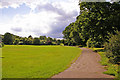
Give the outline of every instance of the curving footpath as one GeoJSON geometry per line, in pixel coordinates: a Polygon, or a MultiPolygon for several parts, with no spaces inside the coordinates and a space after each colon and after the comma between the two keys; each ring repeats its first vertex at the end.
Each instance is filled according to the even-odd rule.
{"type": "Polygon", "coordinates": [[[82,50],[82,54],[80,56],[76,61],[75,63],[71,64],[71,66],[69,68],[62,72],[52,77],[53,78],[113,78],[113,76],[107,75],[102,73],[105,71],[106,71],[103,66],[99,63],[100,59],[100,55],[87,48],[79,48],[82,50]]]}

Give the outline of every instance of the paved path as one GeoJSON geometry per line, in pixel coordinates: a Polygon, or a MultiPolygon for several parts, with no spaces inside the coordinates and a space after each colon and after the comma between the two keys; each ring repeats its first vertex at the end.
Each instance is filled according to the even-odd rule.
{"type": "Polygon", "coordinates": [[[64,71],[60,73],[59,74],[52,77],[53,78],[113,78],[113,76],[108,75],[101,73],[105,71],[105,70],[101,64],[99,63],[100,59],[100,55],[87,48],[80,48],[82,49],[82,53],[78,59],[77,58],[76,62],[71,65],[71,67],[70,67],[64,71]]]}

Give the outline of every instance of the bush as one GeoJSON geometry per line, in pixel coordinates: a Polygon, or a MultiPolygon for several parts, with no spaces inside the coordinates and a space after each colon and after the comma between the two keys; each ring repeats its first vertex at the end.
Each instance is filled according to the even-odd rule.
{"type": "Polygon", "coordinates": [[[118,33],[115,35],[111,35],[111,36],[108,41],[108,42],[105,43],[105,47],[106,55],[110,60],[108,60],[112,63],[116,63],[120,62],[120,32],[116,32],[118,33]]]}
{"type": "Polygon", "coordinates": [[[4,47],[4,43],[2,41],[0,44],[0,47],[4,47]]]}
{"type": "Polygon", "coordinates": [[[2,47],[4,47],[4,43],[2,41],[2,47]]]}
{"type": "Polygon", "coordinates": [[[52,42],[51,41],[47,41],[47,45],[52,45],[52,42]]]}
{"type": "Polygon", "coordinates": [[[62,43],[60,43],[60,46],[64,46],[64,44],[62,43]]]}

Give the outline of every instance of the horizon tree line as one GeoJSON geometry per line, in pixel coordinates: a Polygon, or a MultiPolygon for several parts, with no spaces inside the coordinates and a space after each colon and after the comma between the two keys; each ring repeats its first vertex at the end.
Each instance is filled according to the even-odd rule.
{"type": "Polygon", "coordinates": [[[27,37],[22,37],[12,34],[8,32],[5,33],[5,34],[1,36],[2,38],[2,42],[6,45],[61,45],[59,44],[64,43],[64,39],[60,40],[60,39],[53,38],[44,36],[34,37],[34,38],[30,35],[27,37]]]}

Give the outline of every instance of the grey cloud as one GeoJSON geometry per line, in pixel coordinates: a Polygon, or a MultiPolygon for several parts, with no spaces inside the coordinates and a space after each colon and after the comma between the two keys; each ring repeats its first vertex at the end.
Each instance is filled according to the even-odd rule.
{"type": "Polygon", "coordinates": [[[17,32],[21,32],[22,30],[22,28],[18,27],[13,27],[15,28],[11,28],[11,30],[17,32]]]}
{"type": "Polygon", "coordinates": [[[78,15],[78,12],[76,11],[74,11],[68,14],[65,14],[60,17],[57,18],[62,21],[63,20],[73,20],[74,17],[78,15]]]}
{"type": "MultiPolygon", "coordinates": [[[[42,9],[43,9],[47,11],[51,11],[60,15],[60,17],[56,17],[56,19],[57,21],[53,23],[51,23],[50,27],[52,28],[51,31],[44,35],[56,38],[62,38],[63,37],[62,32],[65,28],[65,27],[69,25],[70,23],[75,21],[75,20],[74,16],[75,18],[78,14],[77,10],[71,11],[73,12],[65,13],[67,12],[62,9],[59,9],[55,7],[51,4],[47,3],[49,4],[42,5],[38,5],[37,8],[39,13],[42,9]]],[[[38,32],[34,34],[40,35],[42,33],[38,32]]]]}
{"type": "Polygon", "coordinates": [[[63,17],[66,18],[70,18],[74,16],[78,15],[78,14],[77,10],[75,10],[69,13],[65,13],[67,12],[62,9],[57,8],[55,7],[51,4],[48,3],[44,5],[38,5],[36,9],[38,10],[36,11],[40,11],[39,12],[43,9],[47,11],[50,11],[58,14],[61,15],[62,19],[63,17]]]}
{"type": "Polygon", "coordinates": [[[1,5],[4,6],[6,6],[11,5],[7,2],[3,2],[3,0],[1,5]]]}
{"type": "Polygon", "coordinates": [[[55,7],[51,4],[48,3],[43,5],[38,5],[37,8],[38,11],[41,11],[43,9],[49,11],[51,11],[59,14],[60,15],[64,15],[65,13],[65,11],[61,9],[59,9],[55,7]]]}

